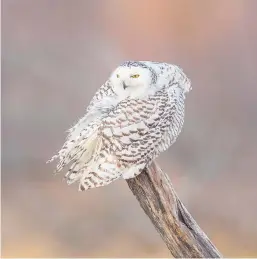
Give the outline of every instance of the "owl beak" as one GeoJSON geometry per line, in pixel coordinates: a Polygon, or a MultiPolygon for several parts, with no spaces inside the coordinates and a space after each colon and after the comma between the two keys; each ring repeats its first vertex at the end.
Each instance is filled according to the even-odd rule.
{"type": "Polygon", "coordinates": [[[126,82],[123,82],[123,86],[124,90],[129,86],[124,83],[126,82]]]}

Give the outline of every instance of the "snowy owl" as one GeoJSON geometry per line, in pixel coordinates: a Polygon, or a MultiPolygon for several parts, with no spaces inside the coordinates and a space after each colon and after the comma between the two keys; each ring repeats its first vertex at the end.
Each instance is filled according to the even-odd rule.
{"type": "Polygon", "coordinates": [[[184,106],[185,96],[191,89],[190,81],[181,69],[177,66],[166,63],[143,61],[127,61],[115,69],[108,80],[104,83],[96,93],[89,105],[84,116],[68,131],[68,135],[62,148],[48,163],[58,158],[59,162],[55,172],[61,171],[65,166],[69,165],[69,169],[65,176],[68,184],[79,181],[79,190],[83,191],[92,188],[107,185],[119,178],[127,179],[135,177],[141,173],[159,154],[171,146],[176,140],[181,131],[184,120],[184,106]]]}

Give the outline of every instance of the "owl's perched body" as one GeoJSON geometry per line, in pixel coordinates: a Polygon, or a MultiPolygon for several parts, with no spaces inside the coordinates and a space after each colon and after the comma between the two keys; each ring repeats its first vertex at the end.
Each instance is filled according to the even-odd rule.
{"type": "Polygon", "coordinates": [[[185,94],[191,90],[191,85],[190,81],[179,67],[165,63],[161,63],[146,61],[135,62],[129,61],[118,67],[104,85],[98,90],[87,109],[86,115],[82,118],[69,130],[69,134],[61,150],[50,161],[59,158],[59,162],[57,166],[57,172],[61,171],[66,165],[70,164],[70,168],[66,176],[68,185],[79,180],[79,189],[84,190],[95,187],[104,186],[121,177],[128,179],[137,176],[155,158],[173,144],[181,131],[184,119],[184,106],[185,94]]]}

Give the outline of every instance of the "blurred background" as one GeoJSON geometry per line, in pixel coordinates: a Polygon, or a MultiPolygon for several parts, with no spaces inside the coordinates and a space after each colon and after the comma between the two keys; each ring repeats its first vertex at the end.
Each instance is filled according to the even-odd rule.
{"type": "Polygon", "coordinates": [[[118,181],[106,187],[77,193],[78,185],[67,186],[61,175],[53,176],[54,164],[44,164],[62,145],[66,135],[65,131],[84,114],[85,109],[96,90],[104,82],[115,67],[125,60],[148,60],[169,62],[181,66],[192,82],[193,89],[186,101],[186,116],[184,129],[177,142],[158,159],[160,165],[169,175],[180,197],[199,224],[225,257],[257,257],[257,93],[257,15],[257,1],[253,0],[139,0],[2,0],[2,257],[170,257],[169,252],[124,181],[118,181]]]}

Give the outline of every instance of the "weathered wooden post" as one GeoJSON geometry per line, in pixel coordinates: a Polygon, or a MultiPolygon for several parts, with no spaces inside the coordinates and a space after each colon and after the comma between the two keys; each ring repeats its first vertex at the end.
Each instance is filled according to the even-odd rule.
{"type": "Polygon", "coordinates": [[[184,257],[189,258],[220,258],[222,256],[206,235],[197,224],[179,199],[172,185],[168,176],[159,168],[157,164],[153,162],[151,166],[143,171],[140,175],[135,178],[127,180],[129,187],[139,202],[144,211],[151,220],[157,230],[173,256],[176,258],[184,257]]]}

